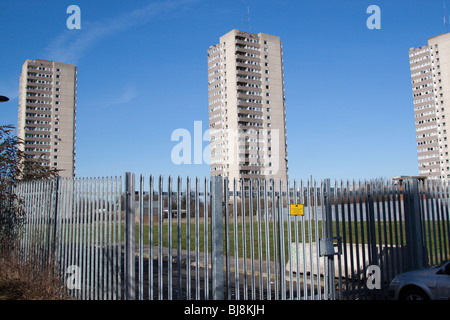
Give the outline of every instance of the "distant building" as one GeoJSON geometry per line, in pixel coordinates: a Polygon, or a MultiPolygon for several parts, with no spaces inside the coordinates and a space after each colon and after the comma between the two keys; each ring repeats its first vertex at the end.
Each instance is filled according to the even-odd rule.
{"type": "Polygon", "coordinates": [[[417,144],[419,171],[419,175],[428,177],[430,179],[445,179],[450,178],[450,76],[450,33],[447,33],[428,39],[428,44],[418,48],[410,48],[409,53],[413,98],[417,144]]]}
{"type": "Polygon", "coordinates": [[[24,144],[21,148],[27,158],[41,159],[43,165],[59,170],[59,175],[63,177],[73,177],[75,173],[75,152],[76,118],[77,68],[72,64],[35,59],[37,60],[27,60],[23,65],[20,80],[18,116],[18,137],[23,140],[24,144]]]}
{"type": "Polygon", "coordinates": [[[282,43],[279,37],[262,33],[254,34],[237,30],[233,30],[221,37],[219,43],[209,48],[208,53],[208,76],[209,114],[211,175],[220,175],[229,178],[230,183],[235,179],[273,178],[287,180],[287,160],[286,123],[284,84],[283,55],[282,43]]]}

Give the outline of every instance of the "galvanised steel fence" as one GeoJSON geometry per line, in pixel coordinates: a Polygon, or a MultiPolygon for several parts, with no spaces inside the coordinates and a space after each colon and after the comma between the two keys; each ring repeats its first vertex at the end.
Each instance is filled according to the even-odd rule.
{"type": "Polygon", "coordinates": [[[438,265],[450,258],[448,183],[412,180],[379,183],[367,182],[294,181],[252,180],[229,181],[220,177],[205,179],[147,177],[126,173],[124,178],[53,179],[19,184],[16,190],[26,214],[21,243],[23,258],[38,257],[44,261],[51,260],[56,264],[64,286],[76,299],[185,299],[189,300],[212,299],[241,300],[254,299],[386,299],[388,282],[398,273],[423,267],[438,265]],[[299,215],[293,215],[295,207],[304,209],[299,215]]]}
{"type": "Polygon", "coordinates": [[[60,178],[20,183],[17,187],[16,192],[20,198],[25,215],[25,219],[20,246],[20,253],[24,261],[42,261],[43,265],[49,261],[53,263],[66,288],[77,299],[119,299],[123,298],[122,287],[122,243],[121,201],[122,191],[121,177],[118,178],[98,178],[78,179],[60,178]]]}

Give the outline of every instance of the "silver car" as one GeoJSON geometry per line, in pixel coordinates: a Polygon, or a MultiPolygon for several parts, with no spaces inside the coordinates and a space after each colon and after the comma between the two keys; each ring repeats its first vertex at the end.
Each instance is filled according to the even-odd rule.
{"type": "Polygon", "coordinates": [[[389,289],[390,297],[396,300],[450,300],[450,260],[438,267],[411,271],[397,275],[391,282],[389,289]]]}

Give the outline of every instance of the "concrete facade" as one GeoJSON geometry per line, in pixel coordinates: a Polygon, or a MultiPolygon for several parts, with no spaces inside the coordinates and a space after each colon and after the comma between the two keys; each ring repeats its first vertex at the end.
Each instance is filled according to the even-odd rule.
{"type": "Polygon", "coordinates": [[[20,79],[18,117],[18,137],[24,141],[22,148],[26,158],[40,159],[43,165],[59,170],[59,175],[63,177],[73,177],[75,173],[75,149],[76,127],[76,110],[77,68],[71,64],[36,59],[26,61],[23,65],[20,79]]]}
{"type": "Polygon", "coordinates": [[[236,179],[273,178],[287,180],[287,153],[283,58],[282,43],[279,37],[262,33],[254,34],[237,30],[233,30],[219,38],[220,42],[208,49],[208,78],[211,175],[220,175],[229,178],[230,182],[236,179]]]}
{"type": "Polygon", "coordinates": [[[409,53],[413,98],[418,156],[419,174],[430,179],[445,179],[450,178],[449,134],[450,132],[450,108],[448,105],[450,101],[445,98],[450,97],[450,33],[447,33],[428,39],[428,44],[417,48],[410,48],[409,53]]]}

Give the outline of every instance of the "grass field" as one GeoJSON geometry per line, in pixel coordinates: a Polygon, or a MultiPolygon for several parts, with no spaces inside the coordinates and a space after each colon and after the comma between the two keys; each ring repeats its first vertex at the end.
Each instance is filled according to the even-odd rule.
{"type": "MultiPolygon", "coordinates": [[[[244,237],[245,241],[246,257],[250,258],[252,249],[256,257],[260,251],[262,254],[262,258],[266,260],[267,248],[268,243],[270,257],[272,261],[275,253],[274,246],[279,246],[279,226],[274,231],[274,224],[270,221],[266,227],[265,221],[253,222],[253,227],[250,222],[242,223],[230,223],[228,235],[224,232],[224,247],[229,240],[229,255],[235,256],[235,241],[237,233],[238,247],[238,256],[242,258],[244,250],[244,237]]],[[[199,222],[196,227],[195,223],[190,223],[190,242],[188,240],[186,223],[182,223],[180,231],[175,220],[172,224],[172,248],[176,249],[178,245],[178,234],[181,234],[181,249],[186,250],[189,242],[191,252],[197,248],[201,252],[205,251],[206,240],[208,244],[208,251],[211,251],[211,229],[205,230],[204,222],[199,222]],[[208,238],[204,239],[207,231],[208,238]]],[[[289,223],[284,221],[282,241],[284,241],[285,259],[288,260],[288,242],[295,242],[295,233],[297,229],[299,243],[315,242],[322,237],[322,221],[318,221],[316,226],[314,219],[311,225],[307,222],[298,222],[296,229],[295,222],[290,222],[291,232],[289,236],[289,223]]],[[[392,223],[376,222],[371,232],[375,235],[375,244],[402,246],[406,244],[405,226],[403,222],[392,223]]],[[[450,249],[448,226],[448,222],[441,222],[439,226],[435,223],[425,228],[424,235],[429,251],[433,251],[433,260],[439,259],[439,252],[449,255],[450,249]],[[436,249],[438,257],[434,253],[436,249]]],[[[339,235],[343,243],[369,244],[369,229],[368,222],[339,223],[333,222],[333,236],[339,235]]],[[[169,247],[169,225],[164,223],[162,229],[163,247],[169,247]]],[[[144,245],[149,245],[149,223],[144,223],[143,228],[143,241],[144,245]]],[[[153,243],[158,244],[159,228],[156,222],[153,227],[153,243]]],[[[137,242],[139,237],[139,227],[137,226],[135,232],[137,242]]]]}
{"type": "MultiPolygon", "coordinates": [[[[231,220],[228,232],[223,231],[224,247],[226,247],[228,240],[229,254],[235,258],[235,241],[237,241],[237,257],[244,258],[244,247],[246,252],[245,257],[250,258],[253,250],[255,259],[259,259],[260,252],[262,259],[266,259],[267,252],[270,256],[270,260],[274,261],[275,249],[280,247],[280,227],[271,222],[267,224],[263,221],[250,223],[246,217],[247,223],[243,224],[241,219],[236,225],[231,220]]],[[[402,246],[406,244],[405,226],[404,222],[387,222],[377,221],[370,231],[367,222],[363,221],[340,223],[332,222],[333,238],[339,235],[342,243],[365,244],[370,243],[369,234],[374,235],[376,244],[402,246]]],[[[174,219],[171,226],[171,243],[173,250],[178,248],[178,236],[180,236],[181,250],[186,250],[189,245],[190,250],[204,252],[207,243],[209,253],[211,250],[211,225],[204,223],[202,218],[196,225],[192,218],[190,225],[190,235],[188,235],[187,222],[183,219],[179,231],[176,219],[174,219]],[[204,234],[208,234],[207,239],[204,234]]],[[[446,220],[439,223],[435,222],[425,223],[423,235],[431,261],[439,261],[450,255],[449,224],[446,220]]],[[[303,225],[300,219],[298,222],[284,222],[281,240],[285,249],[285,260],[288,260],[289,243],[296,241],[296,230],[299,243],[317,242],[319,238],[323,238],[323,226],[322,221],[305,221],[303,225]]],[[[107,224],[101,223],[95,224],[85,228],[83,224],[71,227],[66,227],[61,234],[66,241],[71,241],[70,238],[64,238],[69,234],[82,241],[89,238],[92,243],[104,243],[109,241],[109,230],[107,224]]],[[[162,243],[163,247],[169,248],[169,224],[165,221],[162,225],[162,243]]],[[[146,222],[142,225],[143,245],[150,245],[150,224],[146,222]]],[[[154,221],[152,233],[153,245],[157,246],[160,235],[158,223],[154,221]]],[[[136,244],[139,240],[139,225],[136,224],[135,230],[136,244]]],[[[124,238],[124,226],[122,222],[120,229],[122,242],[124,238]]]]}

